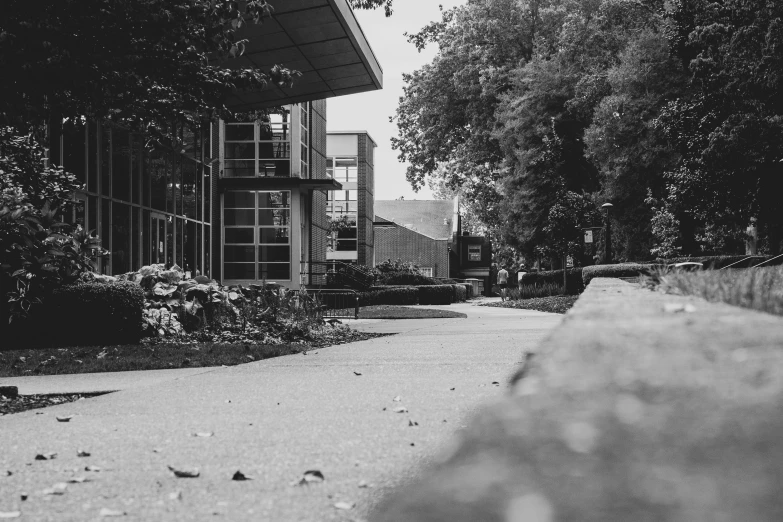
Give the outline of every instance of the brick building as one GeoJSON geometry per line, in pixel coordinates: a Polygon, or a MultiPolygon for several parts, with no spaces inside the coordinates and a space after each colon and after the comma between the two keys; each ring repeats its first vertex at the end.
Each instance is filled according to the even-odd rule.
{"type": "Polygon", "coordinates": [[[327,177],[326,98],[381,89],[383,72],[346,0],[301,0],[277,4],[274,13],[262,25],[249,24],[238,30],[238,37],[249,40],[244,55],[230,62],[230,67],[258,67],[264,70],[279,62],[302,72],[291,88],[272,85],[258,91],[236,93],[225,105],[237,112],[277,108],[273,115],[251,122],[216,122],[196,128],[177,128],[183,148],[145,150],[145,137],[105,122],[90,122],[79,129],[64,131],[51,125],[50,161],[74,173],[86,186],[76,194],[72,221],[97,232],[110,255],[101,261],[99,270],[108,275],[125,273],[151,263],[176,264],[192,274],[203,274],[228,284],[273,281],[294,289],[313,281],[311,263],[326,261],[327,236],[326,191],[343,188],[340,183],[327,177]]]}
{"type": "Polygon", "coordinates": [[[374,231],[373,227],[374,207],[374,151],[377,145],[366,131],[328,131],[326,141],[326,175],[343,185],[341,189],[327,192],[326,210],[331,219],[346,219],[350,227],[329,235],[327,250],[327,259],[370,266],[374,266],[374,231]]]}
{"type": "Polygon", "coordinates": [[[463,232],[459,212],[459,199],[452,200],[375,200],[375,248],[376,262],[398,259],[416,264],[423,274],[438,278],[476,278],[484,281],[484,287],[488,289],[492,253],[490,241],[482,236],[471,236],[463,232]]]}

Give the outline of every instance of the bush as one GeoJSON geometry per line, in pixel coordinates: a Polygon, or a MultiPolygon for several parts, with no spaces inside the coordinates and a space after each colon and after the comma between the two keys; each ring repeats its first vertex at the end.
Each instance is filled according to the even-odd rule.
{"type": "Polygon", "coordinates": [[[387,272],[380,275],[379,282],[384,285],[408,285],[415,286],[436,285],[441,284],[437,280],[423,275],[417,272],[416,273],[406,272],[387,272]]]}
{"type": "Polygon", "coordinates": [[[469,283],[459,283],[460,285],[465,287],[466,291],[466,298],[469,299],[475,297],[473,293],[473,285],[469,283]]]}
{"type": "Polygon", "coordinates": [[[418,289],[419,304],[424,305],[450,305],[454,300],[454,290],[451,285],[439,285],[431,286],[419,286],[418,289]]]}
{"type": "Polygon", "coordinates": [[[402,287],[382,288],[374,287],[373,289],[359,294],[359,305],[363,307],[377,305],[412,305],[417,304],[419,291],[416,287],[402,287]]]}
{"type": "Polygon", "coordinates": [[[64,286],[54,291],[45,303],[41,317],[46,322],[40,326],[54,333],[47,336],[47,343],[61,346],[128,344],[137,343],[142,335],[142,311],[144,307],[144,292],[140,286],[131,282],[121,281],[112,283],[88,283],[82,282],[64,286]]]}
{"type": "Polygon", "coordinates": [[[649,265],[633,263],[609,265],[600,265],[585,267],[582,272],[583,282],[585,286],[594,278],[613,278],[634,277],[644,275],[648,275],[655,265],[649,265]]]}
{"type": "MultiPolygon", "coordinates": [[[[541,287],[544,285],[556,285],[562,288],[563,282],[563,270],[529,272],[522,275],[520,283],[523,285],[529,285],[535,287],[541,287]]],[[[567,278],[566,294],[575,295],[580,293],[584,290],[584,286],[582,273],[583,267],[567,269],[566,280],[567,278]]]]}
{"type": "Polygon", "coordinates": [[[467,300],[468,291],[466,285],[462,284],[453,284],[452,286],[454,290],[454,302],[463,302],[467,300]]]}
{"type": "Polygon", "coordinates": [[[523,284],[517,289],[509,289],[507,293],[507,297],[512,300],[516,300],[566,295],[561,284],[549,283],[545,283],[537,286],[527,284],[523,284]]]}

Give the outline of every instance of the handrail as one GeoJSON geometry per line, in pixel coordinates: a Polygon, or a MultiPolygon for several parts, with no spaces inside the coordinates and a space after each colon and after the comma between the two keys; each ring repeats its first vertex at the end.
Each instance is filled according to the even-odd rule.
{"type": "MultiPolygon", "coordinates": [[[[310,272],[303,272],[299,275],[327,275],[329,272],[322,274],[313,274],[312,270],[312,266],[336,266],[340,275],[354,284],[361,288],[367,288],[372,285],[374,279],[372,275],[369,271],[354,265],[337,260],[331,260],[327,261],[310,261],[305,263],[311,267],[310,272]]],[[[306,266],[304,262],[301,266],[306,266]]]]}
{"type": "Polygon", "coordinates": [[[757,258],[763,256],[757,256],[751,255],[740,260],[725,266],[718,270],[722,270],[733,266],[737,264],[742,263],[750,259],[757,258]]]}
{"type": "Polygon", "coordinates": [[[774,257],[770,259],[763,261],[763,262],[753,266],[753,267],[750,268],[755,268],[781,257],[783,257],[783,253],[779,255],[774,257]]]}

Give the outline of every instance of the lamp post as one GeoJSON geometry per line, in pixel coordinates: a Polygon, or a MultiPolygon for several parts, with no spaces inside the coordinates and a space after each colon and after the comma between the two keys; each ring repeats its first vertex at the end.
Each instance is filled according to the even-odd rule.
{"type": "Polygon", "coordinates": [[[611,264],[612,262],[611,228],[610,213],[613,206],[611,203],[604,203],[601,208],[605,211],[606,217],[605,226],[604,249],[604,264],[611,264]]]}

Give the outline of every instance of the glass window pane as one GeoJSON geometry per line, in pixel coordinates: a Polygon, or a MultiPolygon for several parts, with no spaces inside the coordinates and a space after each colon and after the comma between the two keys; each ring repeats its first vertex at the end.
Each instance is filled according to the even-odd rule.
{"type": "Polygon", "coordinates": [[[194,277],[195,269],[197,264],[196,257],[196,223],[189,220],[185,222],[184,230],[183,245],[183,260],[184,266],[182,267],[186,272],[191,271],[191,277],[194,277]]]}
{"type": "Polygon", "coordinates": [[[248,209],[225,209],[224,214],[224,225],[229,226],[255,226],[255,211],[248,209]]]}
{"type": "Polygon", "coordinates": [[[259,141],[290,141],[289,124],[275,124],[261,123],[260,128],[259,141]]]}
{"type": "Polygon", "coordinates": [[[131,194],[132,202],[137,204],[140,203],[140,192],[141,188],[140,183],[140,169],[143,162],[143,146],[141,138],[139,135],[134,134],[132,137],[131,162],[131,194]]]}
{"type": "Polygon", "coordinates": [[[130,270],[138,270],[140,266],[141,247],[140,242],[141,236],[139,228],[140,215],[140,211],[139,207],[132,207],[131,224],[130,231],[131,229],[130,242],[131,250],[132,254],[130,270]]]}
{"type": "Polygon", "coordinates": [[[255,246],[246,246],[224,245],[224,262],[255,262],[255,246]]]}
{"type": "Polygon", "coordinates": [[[87,152],[86,147],[86,130],[84,125],[80,124],[73,126],[66,126],[63,133],[63,169],[74,174],[81,183],[86,183],[87,179],[86,174],[86,156],[87,152]]]}
{"type": "Polygon", "coordinates": [[[131,182],[130,169],[131,158],[130,139],[130,134],[125,129],[115,128],[112,131],[112,154],[111,158],[112,164],[111,168],[112,176],[112,193],[114,198],[126,201],[130,201],[130,186],[131,182]]]}
{"type": "Polygon", "coordinates": [[[238,244],[254,244],[254,239],[253,228],[226,228],[224,231],[224,237],[225,243],[238,244]]]}
{"type": "Polygon", "coordinates": [[[237,177],[254,177],[256,173],[255,170],[255,160],[231,160],[224,163],[224,176],[228,178],[237,177]]]}
{"type": "Polygon", "coordinates": [[[226,143],[225,144],[225,159],[255,159],[254,147],[252,143],[226,143]]]}
{"type": "Polygon", "coordinates": [[[288,280],[291,278],[290,273],[290,263],[259,263],[259,278],[263,280],[288,280]]]}
{"type": "Polygon", "coordinates": [[[97,123],[88,123],[88,190],[91,192],[97,192],[98,188],[98,128],[97,123]]]}
{"type": "Polygon", "coordinates": [[[211,222],[211,179],[211,169],[205,167],[204,172],[204,195],[203,199],[204,207],[204,221],[208,223],[211,222]]]}
{"type": "Polygon", "coordinates": [[[335,165],[337,168],[344,167],[358,167],[358,158],[336,158],[335,161],[335,165]]]}
{"type": "Polygon", "coordinates": [[[195,180],[197,163],[188,159],[183,159],[182,164],[182,175],[181,188],[183,205],[182,214],[189,218],[196,218],[196,203],[195,180]]]}
{"type": "Polygon", "coordinates": [[[289,142],[268,142],[258,142],[258,159],[269,159],[290,158],[291,154],[291,147],[289,142]]]}
{"type": "Polygon", "coordinates": [[[348,193],[348,200],[351,201],[357,201],[358,197],[358,190],[349,190],[348,193]]]}
{"type": "Polygon", "coordinates": [[[176,218],[177,235],[176,240],[177,245],[176,246],[177,249],[176,254],[176,262],[179,267],[184,267],[184,240],[183,223],[183,219],[179,218],[176,218]]]}
{"type": "Polygon", "coordinates": [[[259,192],[259,208],[290,208],[290,193],[286,191],[281,191],[277,192],[259,192]]]}
{"type": "Polygon", "coordinates": [[[258,211],[258,225],[263,226],[290,226],[290,209],[263,209],[258,211]]]}
{"type": "Polygon", "coordinates": [[[338,238],[341,239],[356,239],[357,237],[357,228],[348,228],[350,229],[345,229],[338,232],[338,238]]]}
{"type": "Polygon", "coordinates": [[[290,246],[258,246],[258,256],[259,261],[270,262],[290,262],[290,246]]]}
{"type": "Polygon", "coordinates": [[[207,277],[211,277],[211,251],[210,247],[211,235],[211,226],[204,226],[204,273],[207,277]]]}
{"type": "Polygon", "coordinates": [[[255,209],[255,193],[251,191],[227,191],[224,196],[224,204],[225,208],[244,208],[255,209]]]}
{"type": "Polygon", "coordinates": [[[285,244],[289,243],[289,228],[271,228],[259,228],[259,244],[285,244]]]}
{"type": "Polygon", "coordinates": [[[338,240],[337,249],[339,251],[357,251],[357,241],[348,239],[349,240],[338,240]]]}
{"type": "Polygon", "coordinates": [[[225,141],[254,141],[254,124],[225,124],[225,141]]]}
{"type": "Polygon", "coordinates": [[[148,167],[150,172],[151,196],[151,206],[155,209],[165,211],[166,205],[167,181],[167,170],[166,157],[159,152],[154,151],[147,156],[149,160],[148,167]]]}
{"type": "Polygon", "coordinates": [[[357,182],[358,176],[358,169],[356,168],[348,168],[347,171],[346,181],[349,182],[357,182]]]}
{"type": "Polygon", "coordinates": [[[256,263],[223,263],[224,279],[241,280],[255,280],[255,271],[256,263]]]}
{"type": "Polygon", "coordinates": [[[260,177],[290,177],[291,173],[291,167],[290,160],[261,160],[259,162],[257,175],[260,177]]]}
{"type": "MultiPolygon", "coordinates": [[[[110,243],[111,233],[111,200],[103,198],[101,198],[101,228],[100,235],[101,243],[104,249],[111,251],[110,243]]],[[[101,263],[102,273],[107,274],[109,273],[110,259],[105,256],[101,258],[101,263]]]]}
{"type": "Polygon", "coordinates": [[[101,156],[100,160],[101,164],[101,179],[102,185],[101,194],[111,197],[111,129],[107,126],[101,124],[101,156]]]}

